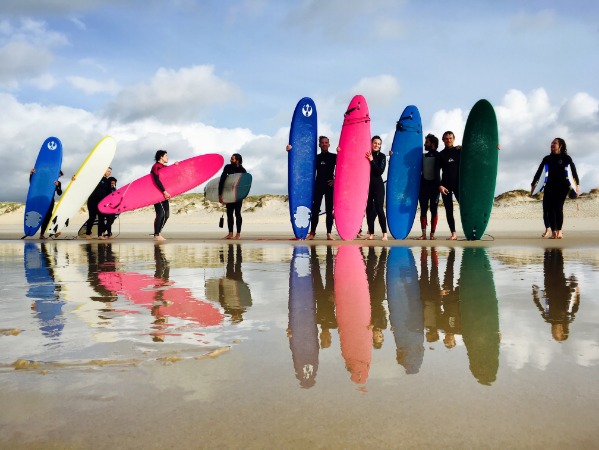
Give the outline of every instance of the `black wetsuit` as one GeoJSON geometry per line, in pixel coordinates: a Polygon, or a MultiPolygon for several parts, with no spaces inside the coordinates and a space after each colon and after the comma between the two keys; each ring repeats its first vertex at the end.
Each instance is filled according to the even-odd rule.
{"type": "Polygon", "coordinates": [[[459,203],[459,171],[460,151],[455,147],[446,147],[437,155],[435,168],[437,188],[442,185],[448,190],[447,194],[441,194],[446,213],[447,221],[451,232],[455,234],[455,220],[453,214],[453,206],[452,193],[459,203]]]}
{"type": "Polygon", "coordinates": [[[435,148],[426,152],[423,156],[423,165],[420,183],[419,200],[421,229],[425,230],[427,226],[427,212],[430,207],[431,213],[431,233],[435,233],[438,220],[438,211],[439,191],[436,179],[435,171],[436,159],[439,153],[435,148]]]}
{"type": "Polygon", "coordinates": [[[98,203],[112,192],[110,185],[110,181],[104,175],[88,199],[87,203],[88,213],[88,220],[86,226],[86,235],[90,236],[96,216],[98,217],[98,236],[102,236],[105,230],[106,215],[100,212],[98,208],[98,203]]]}
{"type": "Polygon", "coordinates": [[[536,186],[546,163],[548,166],[548,171],[547,182],[544,188],[543,204],[544,220],[549,227],[554,231],[558,231],[562,229],[563,221],[563,207],[565,200],[570,188],[565,172],[566,165],[570,164],[570,169],[573,177],[577,184],[579,184],[579,178],[574,164],[571,157],[567,154],[562,153],[556,154],[552,153],[544,157],[533,179],[532,186],[536,186]]]}
{"type": "MultiPolygon", "coordinates": [[[[242,200],[235,202],[226,204],[227,220],[229,234],[233,232],[234,218],[235,216],[236,230],[238,234],[241,232],[242,222],[241,210],[242,206],[242,200]]],[[[225,182],[227,176],[236,173],[246,173],[247,171],[243,166],[234,164],[227,164],[224,168],[220,178],[218,192],[220,197],[222,194],[225,182]]]]}
{"type": "Polygon", "coordinates": [[[387,233],[387,226],[386,217],[384,209],[385,187],[382,177],[386,167],[386,155],[380,151],[372,151],[373,159],[370,163],[370,180],[368,198],[366,209],[366,213],[368,229],[369,234],[374,234],[374,222],[376,217],[378,217],[382,233],[387,233]]]}
{"type": "MultiPolygon", "coordinates": [[[[154,223],[154,235],[158,236],[166,223],[169,217],[170,213],[170,209],[169,200],[166,199],[158,203],[154,204],[154,207],[156,215],[154,223]]],[[[152,166],[151,173],[154,182],[161,192],[165,192],[166,190],[161,181],[159,175],[160,170],[166,167],[164,164],[157,162],[152,166]]]]}
{"type": "Polygon", "coordinates": [[[318,224],[323,195],[325,199],[326,225],[327,234],[332,232],[334,219],[333,210],[333,186],[329,185],[329,181],[333,180],[335,171],[337,155],[328,151],[319,153],[316,158],[316,176],[315,180],[311,216],[311,233],[315,233],[318,224]]]}

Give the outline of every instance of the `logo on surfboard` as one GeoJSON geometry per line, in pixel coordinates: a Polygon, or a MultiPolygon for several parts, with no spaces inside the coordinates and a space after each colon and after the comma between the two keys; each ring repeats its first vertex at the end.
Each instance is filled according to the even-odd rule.
{"type": "Polygon", "coordinates": [[[302,108],[302,113],[305,117],[309,117],[312,115],[313,111],[313,109],[311,105],[309,104],[305,104],[302,108]]]}
{"type": "Polygon", "coordinates": [[[54,141],[49,141],[47,145],[48,149],[52,151],[57,149],[57,143],[54,141]]]}

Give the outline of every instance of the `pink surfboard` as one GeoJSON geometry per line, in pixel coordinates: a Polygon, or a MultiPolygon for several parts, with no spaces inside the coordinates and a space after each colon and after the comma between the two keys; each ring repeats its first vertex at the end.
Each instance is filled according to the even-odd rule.
{"type": "Polygon", "coordinates": [[[372,342],[373,334],[370,328],[371,312],[370,296],[365,264],[362,255],[360,247],[354,246],[340,246],[336,257],[334,269],[334,284],[336,315],[340,338],[341,352],[346,364],[346,368],[350,372],[352,381],[362,384],[367,382],[372,355],[372,342]]]}
{"type": "MultiPolygon", "coordinates": [[[[160,175],[161,182],[169,194],[173,197],[191,190],[214,176],[222,167],[225,159],[219,154],[206,154],[193,157],[182,161],[177,164],[172,164],[161,170],[160,175]]],[[[120,188],[103,199],[99,204],[99,211],[105,214],[116,214],[137,209],[164,201],[164,196],[154,182],[152,176],[148,174],[120,188]]]]}
{"type": "Polygon", "coordinates": [[[222,313],[210,303],[197,300],[187,288],[174,287],[164,280],[153,276],[130,272],[102,272],[98,274],[99,282],[107,289],[125,296],[133,303],[150,309],[154,309],[154,314],[179,318],[197,323],[202,326],[213,326],[220,325],[224,318],[222,313]],[[165,302],[156,307],[155,302],[165,302]]]}
{"type": "Polygon", "coordinates": [[[365,155],[370,148],[370,119],[368,106],[364,97],[356,94],[352,99],[344,116],[344,122],[341,130],[334,185],[334,211],[336,228],[342,240],[353,240],[360,230],[364,217],[368,195],[370,175],[370,164],[365,155]]]}

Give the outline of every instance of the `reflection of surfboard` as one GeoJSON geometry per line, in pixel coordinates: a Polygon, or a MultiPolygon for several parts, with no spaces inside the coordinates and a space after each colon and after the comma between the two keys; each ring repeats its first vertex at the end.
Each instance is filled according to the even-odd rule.
{"type": "Polygon", "coordinates": [[[35,171],[31,176],[27,198],[25,206],[24,227],[24,232],[26,236],[32,236],[38,231],[54,197],[56,187],[54,183],[58,179],[62,162],[62,155],[63,151],[61,141],[55,137],[49,137],[42,145],[40,150],[34,167],[35,171]]]}
{"type": "Polygon", "coordinates": [[[357,94],[351,101],[345,114],[339,142],[340,150],[337,155],[336,172],[334,183],[334,205],[336,229],[343,240],[351,240],[356,237],[362,225],[367,203],[370,177],[370,167],[369,162],[365,155],[370,149],[370,120],[368,106],[364,97],[357,94]]]}
{"type": "Polygon", "coordinates": [[[569,186],[569,190],[568,194],[569,198],[574,199],[578,197],[577,189],[577,185],[572,174],[570,164],[567,164],[565,168],[565,172],[566,178],[568,181],[569,186]]]}
{"type": "Polygon", "coordinates": [[[540,177],[534,189],[533,190],[532,195],[535,196],[537,195],[544,190],[546,184],[548,179],[548,164],[544,164],[544,167],[540,177]]]}
{"type": "Polygon", "coordinates": [[[289,285],[289,341],[296,377],[300,382],[301,388],[311,388],[315,383],[315,379],[318,367],[319,347],[315,300],[313,290],[309,251],[307,247],[295,247],[291,261],[289,285]]]}
{"type": "Polygon", "coordinates": [[[392,327],[397,349],[397,362],[404,367],[406,374],[413,374],[418,373],[423,361],[424,353],[424,319],[423,306],[421,301],[418,274],[414,257],[412,251],[405,247],[392,247],[387,262],[387,294],[391,327],[392,327]]]}
{"type": "Polygon", "coordinates": [[[491,265],[485,248],[466,248],[463,253],[459,281],[459,292],[462,336],[467,350],[471,372],[480,384],[489,385],[495,381],[499,364],[499,354],[500,336],[498,312],[498,304],[491,265]]]}
{"type": "MultiPolygon", "coordinates": [[[[207,154],[193,157],[182,161],[177,164],[172,164],[160,170],[160,180],[169,194],[174,197],[194,188],[209,179],[223,166],[224,158],[219,154],[207,154]]],[[[164,201],[164,195],[156,185],[151,174],[147,174],[115,191],[99,202],[99,210],[106,214],[115,214],[134,210],[164,201]]]]}
{"type": "MultiPolygon", "coordinates": [[[[244,199],[249,194],[252,182],[252,175],[248,173],[235,173],[227,176],[224,184],[222,197],[224,203],[233,203],[244,199]]],[[[204,194],[207,200],[214,202],[219,202],[218,187],[219,189],[220,176],[209,181],[204,188],[204,194]]]]}
{"type": "Polygon", "coordinates": [[[315,105],[312,99],[305,97],[298,102],[295,108],[290,129],[289,144],[293,147],[288,153],[288,186],[290,217],[295,237],[299,239],[305,239],[308,233],[311,219],[311,209],[313,196],[315,173],[315,166],[317,147],[317,114],[315,105]]]}
{"type": "Polygon", "coordinates": [[[334,285],[336,312],[342,355],[345,361],[347,370],[351,373],[351,380],[357,383],[366,383],[368,377],[372,354],[372,331],[369,327],[371,316],[370,296],[365,266],[360,247],[354,246],[340,246],[337,252],[334,269],[334,285]]]}
{"type": "Polygon", "coordinates": [[[63,193],[55,208],[47,229],[52,234],[56,234],[69,225],[69,221],[79,210],[94,190],[100,181],[113,160],[116,150],[116,141],[111,137],[105,137],[97,144],[87,157],[75,175],[75,179],[71,181],[63,193]]]}
{"type": "Polygon", "coordinates": [[[463,231],[468,240],[479,240],[484,234],[490,219],[494,200],[498,166],[498,149],[499,141],[496,115],[492,105],[486,100],[479,100],[473,107],[468,116],[464,133],[460,158],[459,177],[459,192],[460,214],[463,231]]]}
{"type": "Polygon", "coordinates": [[[392,146],[392,153],[389,164],[386,193],[386,206],[387,218],[390,232],[397,239],[406,239],[413,225],[418,203],[423,154],[422,151],[423,143],[421,119],[417,107],[410,105],[405,108],[397,124],[392,146]]]}

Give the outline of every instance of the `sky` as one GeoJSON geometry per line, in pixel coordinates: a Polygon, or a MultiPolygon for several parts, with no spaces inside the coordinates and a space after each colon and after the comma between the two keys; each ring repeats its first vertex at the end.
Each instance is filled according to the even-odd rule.
{"type": "Polygon", "coordinates": [[[564,137],[581,179],[581,192],[599,187],[599,61],[599,2],[584,0],[505,0],[500,2],[388,0],[169,0],[2,0],[0,7],[0,151],[4,183],[0,200],[25,202],[30,170],[46,137],[57,136],[63,143],[63,188],[101,138],[109,134],[117,140],[117,154],[111,166],[120,186],[148,173],[156,150],[167,149],[171,163],[204,153],[221,153],[227,161],[232,153],[240,153],[254,181],[251,194],[287,194],[287,146],[292,113],[299,99],[310,96],[316,103],[319,134],[329,136],[332,148],[336,148],[346,107],[354,95],[364,95],[370,108],[372,134],[381,135],[385,154],[391,147],[396,123],[406,105],[416,105],[421,113],[424,132],[441,136],[446,129],[454,132],[459,145],[470,109],[482,97],[492,102],[497,115],[501,148],[496,193],[529,188],[534,174],[554,137],[564,137]]]}

